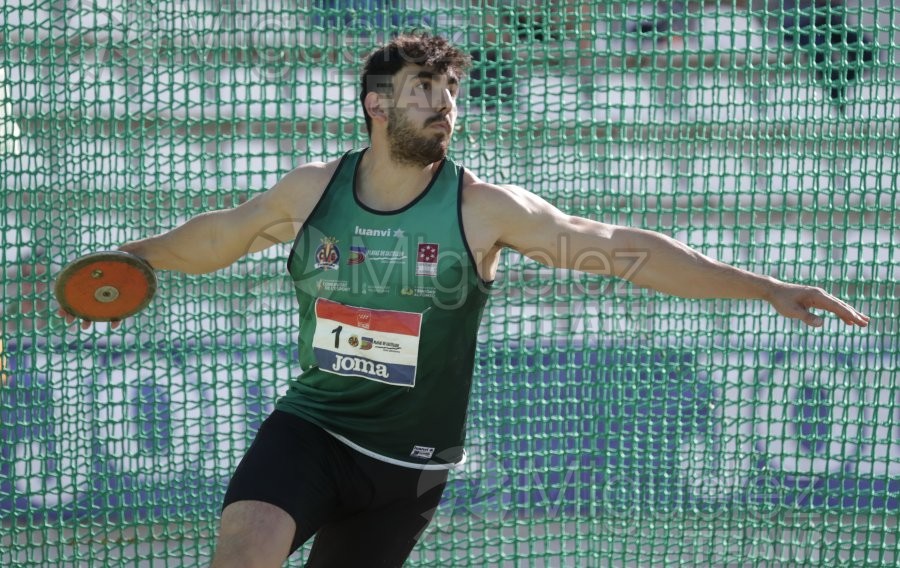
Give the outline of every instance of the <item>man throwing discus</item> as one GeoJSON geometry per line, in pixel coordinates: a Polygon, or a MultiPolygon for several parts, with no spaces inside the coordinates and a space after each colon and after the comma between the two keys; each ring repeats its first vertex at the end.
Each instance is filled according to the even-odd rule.
{"type": "Polygon", "coordinates": [[[549,266],[624,278],[636,285],[685,298],[727,298],[768,301],[781,315],[821,327],[825,319],[813,309],[831,313],[849,326],[866,326],[870,318],[819,288],[791,284],[720,263],[662,234],[567,215],[524,188],[486,182],[446,155],[457,119],[457,97],[469,63],[466,55],[441,37],[424,34],[399,36],[369,55],[362,72],[360,98],[371,144],[333,161],[304,164],[287,174],[275,186],[235,208],[204,213],[163,234],[121,245],[120,249],[143,259],[155,269],[204,274],[229,266],[243,256],[283,241],[294,243],[286,262],[298,297],[300,372],[290,383],[234,473],[225,496],[213,567],[280,567],[288,555],[313,537],[308,566],[401,566],[437,508],[448,472],[464,460],[464,428],[480,319],[503,249],[508,247],[549,266]]]}

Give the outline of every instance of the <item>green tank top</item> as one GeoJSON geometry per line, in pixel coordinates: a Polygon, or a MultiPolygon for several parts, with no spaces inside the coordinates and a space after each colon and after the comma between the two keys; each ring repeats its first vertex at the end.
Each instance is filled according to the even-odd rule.
{"type": "Polygon", "coordinates": [[[412,203],[396,211],[375,211],[358,201],[355,191],[358,168],[365,149],[346,153],[323,195],[296,238],[287,263],[300,307],[299,359],[303,370],[275,407],[315,423],[355,449],[383,461],[416,468],[447,468],[464,460],[464,429],[473,369],[477,333],[487,296],[487,284],[481,280],[463,233],[461,214],[462,168],[446,158],[427,187],[412,203]]]}

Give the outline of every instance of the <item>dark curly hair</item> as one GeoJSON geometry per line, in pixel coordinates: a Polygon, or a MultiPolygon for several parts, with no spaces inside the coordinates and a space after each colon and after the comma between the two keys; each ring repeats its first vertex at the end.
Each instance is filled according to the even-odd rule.
{"type": "Polygon", "coordinates": [[[367,56],[361,74],[360,102],[363,108],[367,131],[371,134],[372,121],[365,109],[365,98],[369,92],[391,93],[392,88],[391,78],[407,64],[415,64],[432,68],[439,73],[446,73],[449,69],[461,78],[471,65],[470,56],[457,48],[443,37],[425,32],[417,32],[397,36],[383,46],[375,50],[367,56]]]}

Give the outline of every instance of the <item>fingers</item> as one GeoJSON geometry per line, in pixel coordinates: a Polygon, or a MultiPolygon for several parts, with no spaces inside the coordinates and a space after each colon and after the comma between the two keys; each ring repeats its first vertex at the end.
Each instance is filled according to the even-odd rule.
{"type": "Polygon", "coordinates": [[[813,327],[821,327],[824,323],[824,319],[810,312],[808,308],[817,308],[826,310],[834,314],[846,324],[864,327],[868,325],[870,318],[839,299],[818,288],[810,288],[805,298],[801,299],[800,303],[803,309],[802,315],[798,318],[813,327]]]}
{"type": "Polygon", "coordinates": [[[824,324],[824,319],[808,311],[807,310],[801,318],[803,322],[812,327],[822,327],[824,324]]]}
{"type": "Polygon", "coordinates": [[[814,295],[808,307],[814,307],[824,309],[833,313],[841,319],[845,324],[866,327],[870,321],[869,317],[855,309],[850,305],[820,289],[815,289],[814,295]]]}
{"type": "MultiPolygon", "coordinates": [[[[70,326],[76,322],[77,318],[73,315],[61,308],[55,313],[65,319],[67,326],[70,326]]],[[[90,321],[82,320],[80,324],[81,329],[88,329],[92,323],[90,321]]]]}
{"type": "MultiPolygon", "coordinates": [[[[73,315],[60,308],[57,312],[57,314],[65,319],[67,325],[73,325],[78,319],[73,315]]],[[[93,325],[93,322],[88,320],[80,320],[79,325],[80,329],[87,330],[93,325]]],[[[111,329],[116,329],[120,327],[123,321],[119,320],[113,320],[109,323],[111,324],[111,329]]]]}
{"type": "Polygon", "coordinates": [[[771,301],[778,311],[788,317],[799,319],[811,327],[822,327],[825,323],[825,318],[809,310],[814,309],[819,309],[828,311],[840,318],[843,323],[853,326],[866,327],[870,321],[869,317],[843,301],[831,295],[820,288],[795,285],[785,285],[771,301]]]}

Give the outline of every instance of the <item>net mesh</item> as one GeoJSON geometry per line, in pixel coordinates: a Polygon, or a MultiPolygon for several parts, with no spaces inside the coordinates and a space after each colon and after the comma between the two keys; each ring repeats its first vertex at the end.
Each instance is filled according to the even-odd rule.
{"type": "MultiPolygon", "coordinates": [[[[658,295],[618,282],[543,267],[515,253],[506,253],[482,328],[468,426],[469,462],[452,476],[434,521],[413,553],[409,565],[896,565],[900,472],[898,281],[898,41],[900,14],[888,0],[839,3],[769,2],[685,3],[335,0],[6,2],[1,6],[0,155],[4,373],[0,379],[0,566],[197,566],[209,563],[224,486],[262,419],[296,370],[294,299],[284,268],[287,247],[278,245],[210,276],[161,273],[160,292],[151,307],[114,332],[103,325],[78,333],[55,315],[51,294],[54,273],[72,258],[163,231],[203,211],[237,205],[301,163],[335,158],[368,142],[355,97],[361,55],[399,29],[428,28],[445,35],[474,56],[452,155],[486,180],[524,185],[571,214],[662,231],[724,261],[758,272],[827,288],[875,318],[869,330],[847,330],[833,321],[813,332],[779,317],[762,302],[688,301],[658,295]]],[[[301,565],[307,547],[288,562],[301,565]]]]}

